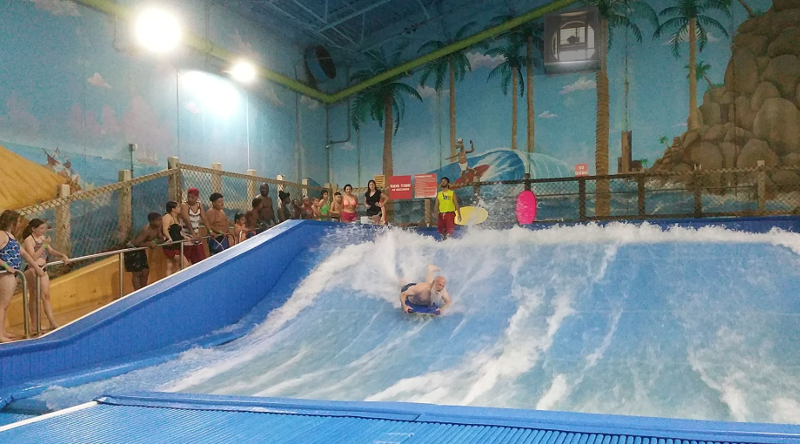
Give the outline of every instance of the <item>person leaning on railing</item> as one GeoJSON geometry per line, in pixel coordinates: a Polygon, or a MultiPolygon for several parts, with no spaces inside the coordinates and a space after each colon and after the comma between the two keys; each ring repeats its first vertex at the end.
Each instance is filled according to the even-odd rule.
{"type": "MultiPolygon", "coordinates": [[[[141,249],[124,253],[124,263],[126,271],[132,273],[132,283],[134,290],[139,290],[147,285],[149,274],[149,267],[147,254],[145,250],[141,249]]],[[[129,247],[136,248],[144,247],[155,248],[159,243],[164,241],[165,237],[162,232],[162,217],[159,213],[151,212],[148,216],[148,225],[142,228],[139,232],[128,244],[129,247]]]]}
{"type": "Polygon", "coordinates": [[[17,287],[16,272],[20,269],[22,258],[26,261],[38,277],[44,276],[44,271],[26,251],[22,250],[20,244],[11,233],[17,230],[20,214],[11,210],[6,210],[0,216],[0,272],[0,287],[0,342],[6,342],[16,339],[5,332],[5,323],[6,313],[17,287]]]}
{"type": "Polygon", "coordinates": [[[205,227],[209,227],[209,223],[203,206],[199,201],[199,190],[196,188],[190,188],[187,192],[187,201],[181,204],[181,217],[184,228],[194,239],[191,243],[184,244],[184,255],[193,265],[205,259],[205,252],[199,231],[201,222],[205,227]]]}
{"type": "MultiPolygon", "coordinates": [[[[185,255],[181,255],[181,243],[172,243],[185,240],[183,228],[179,222],[180,218],[180,210],[177,202],[173,201],[169,201],[166,205],[166,211],[163,217],[161,226],[163,235],[169,245],[163,246],[163,251],[166,258],[166,275],[168,276],[184,268],[189,266],[188,260],[186,259],[185,255]]],[[[191,238],[190,234],[186,233],[186,237],[191,238]]]]}
{"type": "Polygon", "coordinates": [[[211,207],[206,213],[208,221],[207,227],[211,236],[209,243],[209,251],[212,256],[223,251],[232,245],[228,237],[230,223],[228,218],[224,211],[224,199],[222,193],[212,193],[210,197],[211,207]]]}
{"type": "MultiPolygon", "coordinates": [[[[22,249],[35,259],[37,266],[44,267],[50,257],[58,257],[65,265],[69,263],[69,257],[65,254],[52,248],[50,238],[46,236],[48,226],[42,219],[32,219],[23,231],[22,236],[22,249]]],[[[37,293],[45,314],[49,322],[51,330],[60,327],[55,319],[50,299],[50,279],[47,273],[40,277],[36,276],[34,271],[29,264],[25,271],[31,299],[35,298],[37,293]],[[37,292],[37,278],[39,283],[37,292]]],[[[36,326],[38,304],[29,303],[29,308],[32,324],[36,326]]]]}

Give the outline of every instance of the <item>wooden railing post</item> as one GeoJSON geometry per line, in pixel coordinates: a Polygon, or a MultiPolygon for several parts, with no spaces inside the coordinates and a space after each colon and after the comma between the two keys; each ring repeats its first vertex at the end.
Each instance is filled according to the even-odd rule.
{"type": "Polygon", "coordinates": [[[168,192],[170,199],[179,203],[183,200],[182,191],[182,178],[179,169],[179,158],[171,155],[168,159],[168,170],[179,170],[169,177],[168,188],[168,192]]]}
{"type": "Polygon", "coordinates": [[[702,176],[702,171],[696,167],[692,174],[692,179],[694,195],[694,215],[697,219],[702,217],[702,176]]]}
{"type": "Polygon", "coordinates": [[[758,160],[757,163],[758,173],[757,182],[758,190],[757,188],[758,204],[758,212],[762,214],[765,212],[766,200],[766,181],[765,160],[758,160]]]}
{"type": "MultiPolygon", "coordinates": [[[[256,196],[260,194],[259,185],[256,179],[252,178],[247,180],[247,201],[245,204],[245,211],[248,211],[250,203],[256,196]]],[[[256,177],[257,173],[255,169],[247,169],[247,175],[256,177]]]]}
{"type": "Polygon", "coordinates": [[[424,201],[424,222],[426,226],[430,227],[432,218],[431,199],[429,198],[425,198],[424,201]]]}
{"type": "Polygon", "coordinates": [[[644,174],[639,174],[637,177],[637,184],[638,206],[638,216],[646,216],[646,205],[645,182],[645,178],[644,174]]]}
{"type": "MultiPolygon", "coordinates": [[[[128,241],[132,233],[132,188],[129,184],[119,190],[118,205],[118,230],[117,239],[118,243],[122,244],[128,241]]],[[[118,182],[126,182],[131,180],[131,171],[126,169],[118,171],[118,182]]],[[[172,197],[173,195],[170,191],[172,197]]]]}
{"type": "Polygon", "coordinates": [[[219,172],[212,173],[211,180],[211,189],[212,193],[222,193],[222,174],[221,176],[222,167],[221,163],[217,162],[213,162],[211,166],[212,170],[219,171],[219,172]]]}
{"type": "MultiPolygon", "coordinates": [[[[55,208],[56,238],[58,242],[59,250],[71,256],[71,226],[70,203],[66,203],[55,208]]],[[[58,186],[58,197],[61,198],[68,197],[71,192],[70,186],[67,184],[63,184],[58,186]]]]}

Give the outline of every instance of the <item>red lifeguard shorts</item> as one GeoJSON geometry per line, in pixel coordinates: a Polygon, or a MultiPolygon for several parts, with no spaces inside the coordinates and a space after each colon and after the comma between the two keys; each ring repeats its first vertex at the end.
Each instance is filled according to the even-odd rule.
{"type": "Polygon", "coordinates": [[[443,234],[452,235],[454,231],[455,221],[455,212],[448,212],[446,213],[439,213],[438,218],[438,233],[443,234]]]}

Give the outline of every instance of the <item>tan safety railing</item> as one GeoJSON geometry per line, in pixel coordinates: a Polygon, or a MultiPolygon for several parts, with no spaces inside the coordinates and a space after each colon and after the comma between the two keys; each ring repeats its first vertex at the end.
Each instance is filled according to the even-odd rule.
{"type": "MultiPolygon", "coordinates": [[[[124,265],[124,254],[130,252],[141,251],[178,244],[180,244],[180,269],[184,269],[184,244],[193,241],[209,239],[212,236],[205,236],[200,238],[185,239],[179,241],[169,242],[143,247],[133,247],[111,251],[87,255],[75,258],[71,258],[67,261],[61,260],[47,263],[41,267],[44,270],[55,266],[104,258],[114,256],[119,256],[119,270],[118,289],[120,298],[124,296],[124,278],[125,274],[124,265]]],[[[29,299],[27,280],[24,273],[20,270],[15,270],[15,274],[21,277],[22,281],[23,303],[23,313],[25,337],[29,338],[31,334],[28,316],[28,308],[31,302],[29,299]]],[[[36,293],[34,301],[35,317],[34,322],[37,336],[42,333],[41,317],[41,312],[42,308],[41,299],[41,288],[38,276],[36,279],[36,293]]],[[[7,273],[7,271],[0,271],[0,273],[7,273]]]]}

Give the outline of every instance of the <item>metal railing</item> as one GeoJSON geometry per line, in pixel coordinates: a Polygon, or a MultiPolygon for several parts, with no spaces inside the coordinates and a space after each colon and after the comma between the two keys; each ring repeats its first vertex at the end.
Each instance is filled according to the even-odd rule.
{"type": "MultiPolygon", "coordinates": [[[[759,167],[749,168],[661,173],[646,172],[615,175],[475,182],[453,186],[461,206],[478,205],[488,210],[489,218],[484,225],[501,227],[516,223],[515,211],[517,195],[525,189],[533,190],[538,202],[536,221],[545,223],[682,218],[736,217],[747,216],[792,215],[800,213],[800,167],[759,167]]],[[[396,225],[428,225],[435,221],[432,198],[431,199],[393,200],[392,219],[396,225]]]]}
{"type": "MultiPolygon", "coordinates": [[[[184,270],[184,243],[209,239],[214,236],[204,236],[190,239],[162,243],[144,247],[133,247],[98,253],[68,259],[67,261],[61,260],[46,263],[41,267],[44,272],[49,268],[61,265],[66,265],[70,263],[86,261],[114,256],[118,256],[119,260],[118,296],[115,300],[124,297],[124,277],[125,273],[124,264],[124,254],[129,252],[142,251],[178,244],[180,244],[180,269],[184,270]]],[[[15,274],[21,277],[22,282],[23,304],[23,312],[25,339],[31,336],[28,313],[30,303],[27,282],[24,272],[20,270],[14,270],[15,274]]],[[[41,299],[41,284],[38,275],[36,279],[35,318],[36,335],[41,335],[42,331],[41,318],[41,312],[42,308],[41,299]]],[[[0,274],[4,273],[8,273],[8,271],[0,271],[0,274]]]]}

